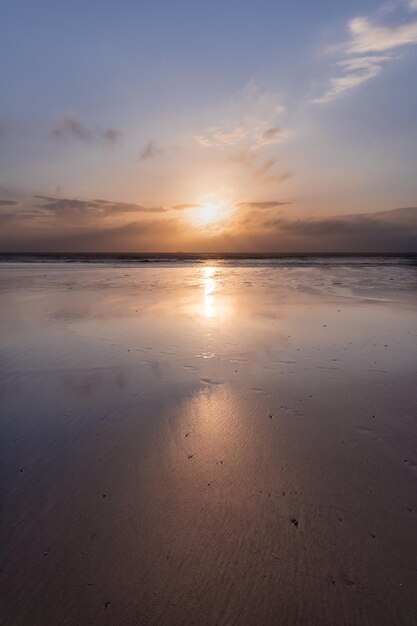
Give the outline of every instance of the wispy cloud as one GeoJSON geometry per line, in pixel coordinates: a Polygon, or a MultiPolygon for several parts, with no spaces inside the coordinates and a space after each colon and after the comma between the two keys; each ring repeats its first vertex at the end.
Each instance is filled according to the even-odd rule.
{"type": "Polygon", "coordinates": [[[198,144],[205,148],[218,148],[223,149],[245,144],[251,146],[254,150],[268,144],[275,144],[280,142],[284,139],[285,131],[284,127],[274,126],[269,126],[263,122],[255,122],[247,121],[245,125],[241,124],[233,127],[228,125],[224,127],[216,127],[208,129],[205,134],[196,135],[195,139],[198,144]]]}
{"type": "Polygon", "coordinates": [[[76,220],[87,221],[105,218],[119,217],[127,214],[152,213],[162,213],[168,210],[164,207],[148,207],[138,204],[132,203],[116,202],[102,199],[84,200],[73,198],[60,198],[47,196],[37,195],[35,200],[42,200],[42,203],[37,203],[30,208],[30,213],[33,217],[53,219],[59,218],[68,221],[76,220]]]}
{"type": "Polygon", "coordinates": [[[20,202],[11,200],[6,200],[0,199],[0,206],[5,206],[9,207],[12,206],[18,206],[20,202]]]}
{"type": "Polygon", "coordinates": [[[330,84],[326,92],[320,97],[315,99],[315,103],[326,103],[334,100],[345,92],[379,75],[383,68],[383,64],[392,60],[392,57],[384,56],[365,56],[361,57],[351,58],[338,62],[337,66],[342,69],[342,74],[330,80],[330,84]]]}
{"type": "Polygon", "coordinates": [[[192,209],[200,207],[201,205],[197,203],[184,203],[180,204],[172,205],[170,208],[174,210],[180,210],[178,211],[192,209]]]}
{"type": "Polygon", "coordinates": [[[142,150],[139,156],[139,161],[145,161],[161,155],[163,154],[163,149],[157,146],[156,142],[154,140],[150,140],[145,146],[142,150]]]}
{"type": "Polygon", "coordinates": [[[247,147],[242,147],[241,149],[231,154],[229,158],[230,162],[235,163],[247,169],[256,180],[261,183],[276,182],[283,182],[292,176],[292,172],[288,171],[277,172],[277,167],[279,164],[279,158],[275,156],[264,158],[260,157],[257,151],[252,150],[247,147]]]}
{"type": "Polygon", "coordinates": [[[106,128],[92,128],[85,125],[74,113],[66,113],[55,120],[50,131],[50,137],[58,141],[68,141],[73,140],[89,144],[99,144],[106,145],[113,148],[120,140],[122,136],[122,132],[112,127],[106,128]]]}
{"type": "Polygon", "coordinates": [[[285,136],[285,129],[276,123],[279,116],[283,114],[285,110],[276,95],[268,92],[260,94],[255,83],[250,83],[244,91],[239,103],[234,103],[233,112],[228,120],[223,124],[210,127],[194,135],[196,143],[204,148],[219,149],[223,150],[245,146],[255,150],[265,145],[277,143],[283,140],[285,136]]]}
{"type": "Polygon", "coordinates": [[[237,205],[238,208],[269,210],[267,209],[274,209],[291,204],[291,203],[287,201],[282,201],[272,200],[270,201],[259,201],[243,202],[239,202],[237,205]]]}
{"type": "Polygon", "coordinates": [[[417,43],[417,20],[402,24],[390,26],[384,26],[371,23],[369,19],[365,17],[357,17],[349,22],[349,30],[351,37],[351,42],[349,48],[349,53],[360,54],[374,52],[383,52],[407,45],[417,43]]]}
{"type": "MultiPolygon", "coordinates": [[[[417,44],[417,20],[404,19],[403,23],[386,25],[374,23],[367,17],[356,17],[348,23],[349,41],[342,46],[344,58],[335,64],[340,70],[336,76],[330,79],[329,87],[323,94],[313,101],[317,103],[326,103],[334,100],[344,93],[358,86],[379,75],[387,63],[399,58],[399,49],[412,45],[417,44]]],[[[410,11],[417,7],[417,0],[412,0],[408,4],[410,11]]]]}
{"type": "Polygon", "coordinates": [[[259,145],[263,145],[279,143],[283,138],[285,131],[282,127],[275,126],[266,129],[260,136],[258,141],[259,145]]]}
{"type": "Polygon", "coordinates": [[[194,136],[198,144],[203,147],[216,148],[221,148],[234,146],[241,142],[249,132],[249,128],[242,125],[233,126],[229,125],[222,127],[213,127],[208,129],[205,134],[198,135],[194,136]]]}

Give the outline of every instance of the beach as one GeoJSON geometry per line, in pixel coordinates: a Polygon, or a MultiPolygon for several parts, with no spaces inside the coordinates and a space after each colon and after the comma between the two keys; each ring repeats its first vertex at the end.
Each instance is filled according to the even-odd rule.
{"type": "Polygon", "coordinates": [[[413,625],[417,620],[417,266],[414,259],[325,259],[309,263],[244,259],[131,262],[12,262],[0,264],[1,359],[0,372],[1,529],[0,534],[1,626],[188,625],[209,626],[330,625],[413,625]]]}

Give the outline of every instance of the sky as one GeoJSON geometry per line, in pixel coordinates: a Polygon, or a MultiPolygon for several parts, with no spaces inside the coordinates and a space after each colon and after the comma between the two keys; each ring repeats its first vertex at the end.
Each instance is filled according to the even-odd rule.
{"type": "Polygon", "coordinates": [[[364,1],[312,0],[287,1],[267,0],[130,0],[110,1],[2,0],[0,30],[0,251],[83,251],[298,252],[417,252],[417,0],[364,1]]]}

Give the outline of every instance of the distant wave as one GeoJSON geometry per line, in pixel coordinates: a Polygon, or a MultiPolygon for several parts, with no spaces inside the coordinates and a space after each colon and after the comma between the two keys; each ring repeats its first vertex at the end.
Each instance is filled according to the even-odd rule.
{"type": "Polygon", "coordinates": [[[343,253],[327,254],[315,253],[311,254],[251,253],[183,253],[178,253],[0,253],[0,263],[84,263],[122,265],[138,265],[150,263],[155,264],[173,265],[207,263],[218,263],[236,266],[259,266],[298,267],[321,266],[386,266],[409,265],[417,266],[417,254],[371,254],[355,253],[349,254],[343,253]]]}

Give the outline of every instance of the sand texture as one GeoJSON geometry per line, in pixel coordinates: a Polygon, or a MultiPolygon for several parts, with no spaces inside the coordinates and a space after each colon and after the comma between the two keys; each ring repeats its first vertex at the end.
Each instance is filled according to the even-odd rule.
{"type": "Polygon", "coordinates": [[[0,619],[1,626],[189,625],[206,626],[344,625],[413,626],[417,621],[417,267],[401,263],[386,266],[351,264],[293,267],[213,262],[138,266],[49,263],[0,265],[0,450],[1,454],[0,619]]]}

